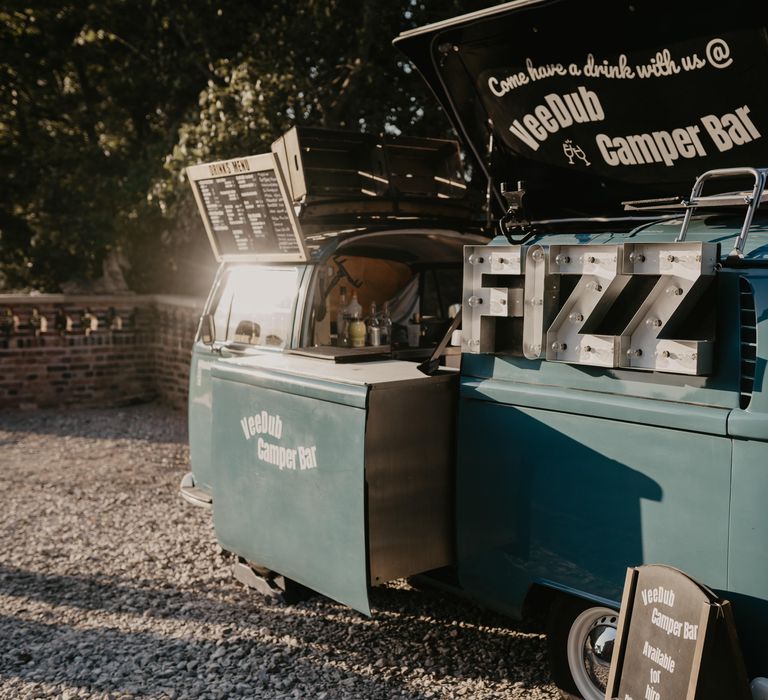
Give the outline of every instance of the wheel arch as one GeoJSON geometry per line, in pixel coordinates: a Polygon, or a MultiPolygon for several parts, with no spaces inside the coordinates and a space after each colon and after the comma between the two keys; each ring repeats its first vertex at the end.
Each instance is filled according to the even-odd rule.
{"type": "Polygon", "coordinates": [[[618,611],[620,607],[620,602],[599,596],[577,589],[571,588],[551,581],[539,581],[531,584],[522,605],[522,616],[536,618],[542,616],[546,617],[554,603],[563,599],[578,599],[585,602],[612,608],[618,611]]]}

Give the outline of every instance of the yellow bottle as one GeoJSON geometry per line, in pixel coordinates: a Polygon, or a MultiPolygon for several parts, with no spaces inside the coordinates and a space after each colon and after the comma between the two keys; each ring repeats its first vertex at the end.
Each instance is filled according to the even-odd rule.
{"type": "Polygon", "coordinates": [[[349,339],[349,344],[353,347],[365,347],[366,329],[365,324],[362,318],[362,308],[358,301],[357,292],[353,290],[351,301],[347,306],[345,311],[345,315],[347,319],[347,332],[349,339]]]}
{"type": "Polygon", "coordinates": [[[352,320],[349,324],[349,335],[352,347],[364,347],[366,339],[366,326],[364,321],[358,317],[352,320]]]}

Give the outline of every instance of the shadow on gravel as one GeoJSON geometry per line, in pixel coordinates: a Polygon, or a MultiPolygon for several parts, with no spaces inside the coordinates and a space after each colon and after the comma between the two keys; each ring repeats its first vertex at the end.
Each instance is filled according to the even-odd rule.
{"type": "MultiPolygon", "coordinates": [[[[288,647],[259,640],[238,639],[225,643],[165,637],[153,633],[102,628],[78,629],[54,623],[49,624],[0,616],[2,663],[0,677],[15,678],[30,682],[79,688],[91,692],[125,693],[135,697],[155,697],[172,689],[179,693],[195,693],[195,686],[206,688],[205,675],[212,673],[220,677],[226,676],[233,685],[246,684],[251,692],[287,692],[293,687],[302,690],[301,681],[287,687],[282,679],[290,673],[296,678],[316,676],[317,669],[312,661],[303,659],[301,647],[288,647]],[[39,650],[44,649],[45,657],[57,659],[54,665],[46,664],[39,650]],[[13,648],[4,648],[9,640],[13,640],[13,648]]],[[[397,696],[411,700],[426,700],[422,694],[404,690],[398,683],[377,683],[375,697],[388,698],[397,696]]],[[[345,668],[345,677],[366,678],[345,668]]],[[[303,692],[299,697],[311,697],[303,692]]]]}
{"type": "MultiPolygon", "coordinates": [[[[159,403],[147,403],[115,408],[73,408],[66,411],[62,409],[44,409],[26,413],[0,411],[0,431],[27,433],[64,437],[74,437],[94,439],[132,439],[158,443],[178,442],[184,444],[188,441],[187,435],[186,414],[159,403]],[[152,421],[153,413],[163,420],[152,421]],[[172,428],[169,434],[169,423],[172,428]]],[[[5,444],[15,444],[13,438],[5,438],[5,444]]]]}
{"type": "MultiPolygon", "coordinates": [[[[137,613],[163,618],[194,619],[204,612],[221,611],[225,607],[229,613],[251,612],[255,607],[262,613],[268,610],[309,612],[318,605],[338,606],[332,601],[318,595],[306,603],[291,605],[266,599],[256,592],[235,584],[243,596],[243,601],[231,602],[223,600],[217,595],[219,588],[212,584],[183,589],[167,584],[160,588],[133,580],[102,577],[49,574],[0,565],[0,595],[36,600],[51,605],[65,605],[92,611],[102,610],[118,613],[137,613]],[[138,609],[139,599],[146,604],[138,609]]],[[[396,617],[396,624],[419,625],[428,631],[438,628],[473,627],[512,629],[534,633],[539,632],[522,623],[514,624],[508,618],[437,591],[379,587],[371,590],[371,602],[375,616],[396,617]],[[425,606],[429,613],[429,622],[418,619],[425,615],[425,606]]],[[[495,629],[487,629],[483,634],[495,634],[495,629]]]]}
{"type": "MultiPolygon", "coordinates": [[[[287,655],[297,676],[324,668],[326,660],[343,659],[345,676],[356,675],[348,666],[365,666],[377,659],[375,674],[390,671],[406,674],[420,669],[444,677],[529,683],[531,670],[544,667],[544,642],[538,634],[517,633],[508,619],[440,593],[386,587],[372,590],[373,619],[353,615],[347,609],[320,596],[290,607],[239,587],[222,592],[143,587],[123,581],[46,574],[0,566],[0,595],[87,610],[89,627],[99,623],[99,611],[133,616],[144,625],[152,625],[151,618],[191,623],[231,625],[226,656],[242,660],[244,656],[257,659],[270,658],[273,668],[262,665],[260,679],[266,684],[265,674],[275,671],[272,659],[287,655]],[[274,638],[291,637],[284,644],[254,640],[266,631],[274,638]],[[302,648],[315,648],[314,656],[302,658],[302,648]]],[[[4,641],[20,637],[34,645],[73,644],[70,654],[82,655],[78,648],[108,649],[111,659],[130,657],[135,644],[159,664],[169,653],[187,663],[195,663],[215,652],[217,642],[175,640],[149,633],[99,629],[80,630],[6,617],[0,619],[2,655],[16,653],[17,663],[0,667],[0,674],[29,678],[36,667],[26,667],[30,657],[23,644],[3,651],[4,641]]],[[[417,699],[421,696],[401,687],[397,680],[375,680],[360,674],[384,698],[399,696],[417,699]]],[[[177,688],[186,683],[185,665],[171,684],[177,688]]],[[[78,676],[60,678],[57,670],[55,682],[86,683],[78,676]]],[[[124,692],[133,692],[126,680],[124,692]]],[[[246,674],[242,680],[249,683],[253,680],[246,674]]]]}
{"type": "Polygon", "coordinates": [[[206,607],[207,599],[205,593],[198,590],[191,592],[168,585],[162,588],[143,586],[138,582],[108,577],[96,577],[52,574],[31,571],[0,565],[0,594],[26,599],[36,600],[51,605],[65,605],[91,611],[102,610],[117,613],[141,613],[155,617],[168,618],[191,619],[188,609],[192,603],[197,609],[206,607]],[[139,601],[145,603],[140,607],[136,606],[139,601]]]}
{"type": "Polygon", "coordinates": [[[546,684],[544,639],[505,618],[438,591],[409,589],[399,582],[371,591],[374,617],[369,619],[321,596],[290,606],[262,597],[224,575],[228,561],[216,553],[209,515],[171,511],[177,475],[186,458],[186,418],[158,404],[106,410],[43,411],[16,415],[0,414],[0,434],[15,467],[4,474],[4,488],[23,508],[7,510],[0,522],[12,555],[0,562],[0,697],[62,697],[69,687],[81,697],[158,698],[175,692],[177,698],[249,697],[314,699],[322,689],[330,700],[349,698],[372,700],[426,700],[431,686],[439,697],[501,698],[526,697],[546,684]],[[151,556],[145,565],[109,567],[126,542],[139,548],[145,532],[151,556]],[[3,695],[3,681],[15,689],[23,683],[26,694],[3,695]],[[58,536],[66,538],[65,561],[58,561],[58,536]],[[42,513],[48,530],[39,531],[38,518],[42,513]],[[99,536],[91,538],[90,523],[97,523],[99,536]],[[223,682],[233,685],[232,692],[221,690],[223,682]],[[131,486],[137,495],[135,503],[128,496],[131,486]],[[38,543],[30,554],[25,543],[38,543]]]}

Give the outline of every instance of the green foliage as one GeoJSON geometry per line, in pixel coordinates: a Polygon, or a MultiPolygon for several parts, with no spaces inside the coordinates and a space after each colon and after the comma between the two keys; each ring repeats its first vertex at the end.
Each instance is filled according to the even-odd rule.
{"type": "Polygon", "coordinates": [[[190,288],[182,273],[193,273],[196,256],[189,246],[205,245],[196,216],[190,213],[188,187],[182,176],[183,167],[198,162],[262,151],[284,130],[297,123],[368,131],[401,130],[412,135],[445,134],[449,126],[438,113],[426,88],[392,47],[390,40],[402,30],[489,4],[436,0],[428,4],[410,0],[375,2],[371,0],[277,0],[267,3],[226,3],[209,0],[106,0],[66,4],[37,0],[33,10],[14,0],[0,8],[0,272],[9,287],[31,286],[54,292],[66,279],[99,277],[106,254],[119,247],[126,252],[132,264],[131,284],[138,290],[190,288]]]}

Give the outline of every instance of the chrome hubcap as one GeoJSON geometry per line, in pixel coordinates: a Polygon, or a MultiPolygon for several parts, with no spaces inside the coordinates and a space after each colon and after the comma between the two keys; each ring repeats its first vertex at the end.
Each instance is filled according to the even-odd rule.
{"type": "Polygon", "coordinates": [[[609,671],[616,635],[617,618],[613,616],[602,616],[594,620],[588,632],[584,641],[583,655],[584,667],[589,678],[595,686],[604,692],[607,686],[609,671]]]}
{"type": "Polygon", "coordinates": [[[585,700],[604,700],[617,629],[618,613],[606,607],[593,607],[585,610],[573,620],[567,642],[567,659],[572,678],[579,692],[585,700]]]}

